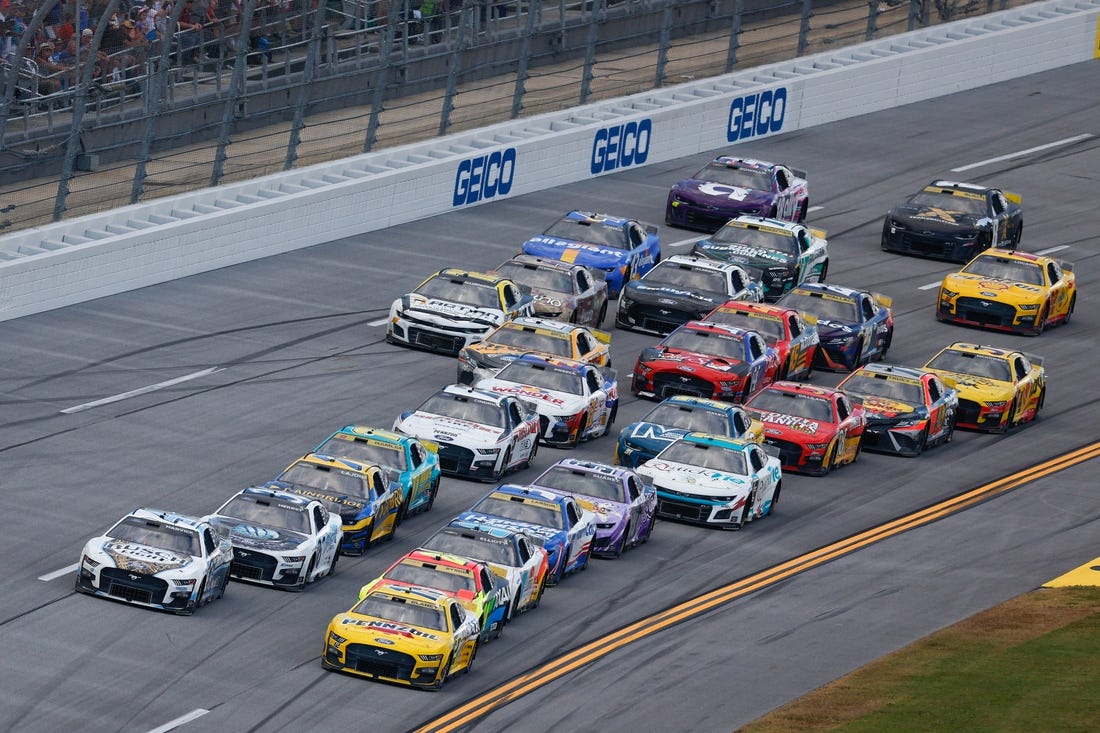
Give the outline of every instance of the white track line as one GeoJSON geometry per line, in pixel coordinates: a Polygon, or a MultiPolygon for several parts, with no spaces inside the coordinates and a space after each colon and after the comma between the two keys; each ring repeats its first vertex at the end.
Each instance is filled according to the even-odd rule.
{"type": "Polygon", "coordinates": [[[75,573],[79,566],[79,562],[58,570],[38,577],[37,579],[44,582],[49,582],[62,577],[75,573]]]}
{"type": "Polygon", "coordinates": [[[808,207],[807,212],[807,213],[821,210],[825,207],[818,205],[816,206],[812,206],[808,207]]]}
{"type": "Polygon", "coordinates": [[[134,397],[212,374],[224,370],[219,367],[213,367],[180,377],[94,401],[67,408],[59,412],[66,414],[71,414],[134,397]]]}
{"type": "Polygon", "coordinates": [[[934,288],[938,288],[941,284],[943,280],[931,283],[925,285],[919,286],[918,290],[929,290],[934,288]]]}
{"type": "Polygon", "coordinates": [[[389,322],[389,317],[385,317],[387,318],[378,319],[374,321],[368,322],[367,325],[371,327],[376,327],[384,325],[389,322]]]}
{"type": "Polygon", "coordinates": [[[150,730],[148,733],[167,733],[210,712],[209,710],[199,708],[191,711],[156,728],[150,730]]]}
{"type": "Polygon", "coordinates": [[[1062,250],[1069,249],[1069,245],[1060,245],[1037,251],[1035,254],[1042,255],[1048,255],[1062,250]]]}
{"type": "Polygon", "coordinates": [[[693,245],[705,237],[703,234],[695,237],[662,244],[662,247],[676,248],[693,245]]]}
{"type": "Polygon", "coordinates": [[[1037,152],[1082,141],[1093,137],[1093,135],[1088,133],[1079,135],[1023,150],[988,159],[964,166],[951,169],[951,172],[962,172],[990,164],[1023,156],[1037,152]]]}

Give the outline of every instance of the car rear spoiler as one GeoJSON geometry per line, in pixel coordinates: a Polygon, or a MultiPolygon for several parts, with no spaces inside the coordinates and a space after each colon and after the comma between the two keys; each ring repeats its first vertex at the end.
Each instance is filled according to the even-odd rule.
{"type": "Polygon", "coordinates": [[[1024,352],[1020,352],[1034,365],[1038,366],[1042,366],[1044,361],[1044,357],[1030,353],[1024,352]]]}
{"type": "Polygon", "coordinates": [[[1022,195],[1017,194],[1004,191],[1002,192],[1007,200],[1015,204],[1020,205],[1022,204],[1022,195]]]}
{"type": "Polygon", "coordinates": [[[808,173],[804,170],[798,169],[791,167],[790,169],[793,174],[798,177],[802,179],[807,179],[808,173]]]}
{"type": "Polygon", "coordinates": [[[887,308],[892,307],[892,298],[888,296],[878,293],[872,292],[871,294],[875,299],[878,302],[883,306],[887,308]]]}
{"type": "Polygon", "coordinates": [[[596,339],[605,345],[609,345],[612,337],[611,333],[606,331],[590,328],[589,330],[596,339]]]}
{"type": "Polygon", "coordinates": [[[815,237],[822,239],[827,239],[827,232],[823,229],[807,227],[808,231],[815,237]]]}

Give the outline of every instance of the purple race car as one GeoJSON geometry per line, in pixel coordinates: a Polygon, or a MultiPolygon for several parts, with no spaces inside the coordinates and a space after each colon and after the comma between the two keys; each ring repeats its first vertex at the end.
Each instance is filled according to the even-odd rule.
{"type": "Polygon", "coordinates": [[[593,554],[617,558],[626,549],[648,541],[652,532],[657,502],[656,490],[644,483],[639,475],[629,468],[582,460],[564,459],[551,466],[531,483],[532,487],[574,497],[578,503],[597,515],[597,528],[592,550],[593,554]]]}
{"type": "Polygon", "coordinates": [[[804,221],[808,211],[808,185],[805,172],[794,170],[786,165],[720,155],[691,178],[679,181],[670,190],[667,201],[665,220],[668,225],[710,231],[716,231],[732,218],[745,214],[798,222],[804,221]]]}

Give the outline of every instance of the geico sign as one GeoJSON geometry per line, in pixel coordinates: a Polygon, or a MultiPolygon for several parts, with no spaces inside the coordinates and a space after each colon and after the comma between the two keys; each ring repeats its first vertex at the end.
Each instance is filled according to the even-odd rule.
{"type": "Polygon", "coordinates": [[[593,143],[590,172],[594,175],[629,166],[642,164],[647,160],[652,132],[652,123],[650,119],[644,119],[602,129],[596,132],[593,143]]]}
{"type": "Polygon", "coordinates": [[[733,142],[780,131],[783,125],[787,103],[787,91],[785,87],[735,98],[731,101],[727,133],[727,141],[733,142]]]}
{"type": "Polygon", "coordinates": [[[508,148],[462,161],[459,165],[455,180],[453,195],[453,207],[462,206],[509,193],[514,179],[516,160],[516,148],[508,148]]]}

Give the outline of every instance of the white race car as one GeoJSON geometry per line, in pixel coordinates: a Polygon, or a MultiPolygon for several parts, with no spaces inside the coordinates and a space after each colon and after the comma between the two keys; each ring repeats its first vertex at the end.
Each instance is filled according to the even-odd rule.
{"type": "Polygon", "coordinates": [[[228,534],[235,551],[230,573],[233,578],[298,591],[303,590],[306,584],[334,572],[343,536],[340,514],[330,512],[321,501],[282,491],[253,487],[242,490],[206,519],[228,534]]]}
{"type": "Polygon", "coordinates": [[[538,450],[539,419],[537,414],[514,397],[478,390],[468,386],[455,384],[444,387],[430,397],[414,411],[401,414],[394,423],[393,430],[436,446],[442,473],[495,481],[514,468],[526,468],[531,464],[538,450]]]}
{"type": "Polygon", "coordinates": [[[83,549],[74,588],[79,592],[187,615],[206,603],[222,596],[228,583],[233,550],[228,538],[203,519],[153,509],[139,508],[124,517],[104,534],[88,541],[83,549]]]}
{"type": "Polygon", "coordinates": [[[495,377],[479,381],[476,388],[495,394],[515,397],[538,412],[541,439],[549,445],[575,447],[580,441],[605,435],[610,431],[616,417],[618,404],[618,385],[614,370],[568,359],[525,354],[512,361],[495,377]]]}
{"type": "Polygon", "coordinates": [[[486,563],[496,575],[506,581],[511,601],[506,618],[511,619],[518,613],[537,607],[549,579],[548,553],[536,538],[524,532],[455,519],[439,530],[420,546],[422,550],[460,556],[486,563]]]}
{"type": "Polygon", "coordinates": [[[780,460],[759,443],[700,433],[690,433],[676,441],[638,468],[637,472],[656,488],[658,500],[657,515],[694,523],[720,526],[727,529],[740,529],[745,523],[770,514],[779,499],[782,479],[780,460]]]}
{"type": "Polygon", "coordinates": [[[471,272],[453,268],[438,271],[423,282],[413,291],[394,301],[391,306],[386,336],[387,342],[456,355],[463,347],[480,340],[502,323],[516,317],[534,315],[534,299],[511,280],[498,274],[471,272]]]}

